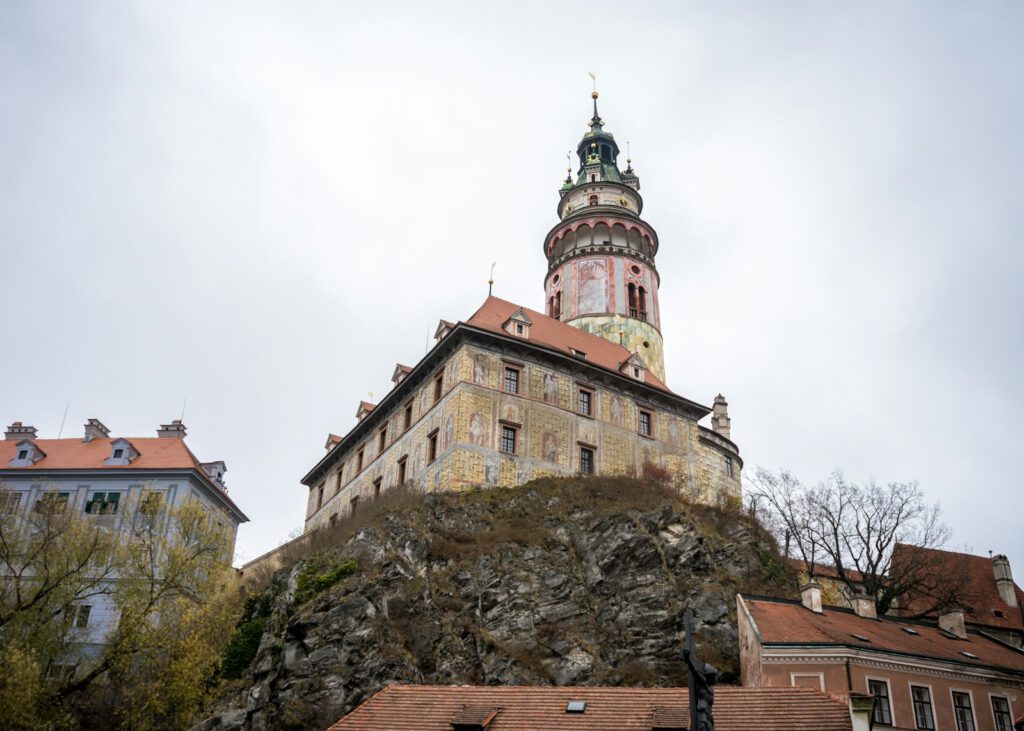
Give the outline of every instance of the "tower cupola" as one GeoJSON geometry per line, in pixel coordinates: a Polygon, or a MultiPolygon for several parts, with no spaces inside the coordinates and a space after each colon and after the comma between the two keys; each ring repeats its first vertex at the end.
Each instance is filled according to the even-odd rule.
{"type": "Polygon", "coordinates": [[[665,380],[659,306],[657,292],[660,281],[655,265],[658,241],[655,230],[640,217],[643,206],[638,178],[629,159],[625,171],[620,171],[617,162],[620,150],[612,134],[605,129],[597,108],[598,92],[592,93],[593,113],[586,132],[576,148],[580,163],[574,182],[570,172],[559,191],[558,214],[561,220],[546,236],[545,249],[549,264],[545,285],[548,315],[621,345],[637,355],[661,381],[665,380]]]}

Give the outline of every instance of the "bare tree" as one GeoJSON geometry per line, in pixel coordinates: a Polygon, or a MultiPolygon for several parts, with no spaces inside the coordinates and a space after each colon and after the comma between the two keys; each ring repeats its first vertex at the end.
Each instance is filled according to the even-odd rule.
{"type": "Polygon", "coordinates": [[[835,572],[836,578],[851,595],[863,592],[875,598],[878,613],[887,613],[908,597],[915,598],[915,613],[924,615],[955,603],[963,591],[965,577],[945,575],[937,560],[892,561],[897,544],[905,544],[926,548],[940,548],[950,537],[950,529],[941,519],[939,504],[928,503],[923,491],[916,482],[869,483],[862,485],[848,482],[839,471],[811,488],[787,471],[775,474],[760,467],[748,481],[749,500],[762,511],[760,517],[775,534],[790,556],[802,562],[809,576],[835,572]]]}

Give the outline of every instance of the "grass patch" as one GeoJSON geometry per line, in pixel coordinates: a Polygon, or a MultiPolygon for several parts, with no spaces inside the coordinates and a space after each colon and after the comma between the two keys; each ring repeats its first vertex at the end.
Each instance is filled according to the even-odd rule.
{"type": "Polygon", "coordinates": [[[355,572],[357,564],[353,561],[348,561],[338,565],[324,567],[312,561],[301,569],[296,578],[296,592],[294,601],[297,606],[306,602],[340,582],[345,578],[355,572]]]}

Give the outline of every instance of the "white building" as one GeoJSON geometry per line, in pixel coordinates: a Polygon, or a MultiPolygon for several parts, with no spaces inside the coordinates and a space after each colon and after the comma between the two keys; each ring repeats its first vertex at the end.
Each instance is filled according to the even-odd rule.
{"type": "MultiPolygon", "coordinates": [[[[99,524],[116,531],[120,529],[125,506],[154,496],[170,509],[194,500],[204,506],[228,534],[232,554],[238,525],[249,520],[228,495],[224,480],[225,462],[200,462],[185,444],[186,427],[178,420],[157,429],[157,437],[134,438],[111,437],[108,429],[98,419],[88,419],[81,438],[37,439],[36,428],[16,422],[8,427],[0,444],[0,515],[26,514],[42,499],[63,501],[69,510],[81,511],[99,524]]],[[[117,617],[108,596],[98,596],[78,606],[74,621],[76,640],[87,645],[101,643],[107,632],[116,625],[117,617]]]]}

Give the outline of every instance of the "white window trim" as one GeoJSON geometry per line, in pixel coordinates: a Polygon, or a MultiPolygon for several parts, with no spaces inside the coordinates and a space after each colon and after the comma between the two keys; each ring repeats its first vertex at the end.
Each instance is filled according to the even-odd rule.
{"type": "Polygon", "coordinates": [[[993,698],[1000,698],[1006,700],[1011,720],[1011,730],[1013,727],[1013,722],[1017,717],[1014,713],[1012,699],[1009,694],[988,692],[989,702],[989,709],[992,716],[993,728],[996,728],[995,710],[992,701],[993,698]]]}
{"type": "Polygon", "coordinates": [[[950,687],[949,692],[949,696],[951,705],[952,717],[952,724],[950,728],[954,731],[959,731],[957,724],[955,699],[953,693],[963,693],[969,695],[973,724],[975,731],[980,731],[978,724],[976,703],[973,697],[973,692],[968,689],[950,687]]]}
{"type": "Polygon", "coordinates": [[[887,688],[890,720],[889,726],[898,727],[895,711],[895,707],[892,689],[892,685],[889,679],[875,676],[865,676],[866,693],[871,694],[870,685],[870,681],[880,682],[885,684],[887,688]]]}
{"type": "Polygon", "coordinates": [[[939,722],[938,706],[934,690],[931,684],[924,682],[911,680],[907,682],[907,688],[909,696],[912,719],[914,729],[918,730],[916,715],[914,710],[913,687],[920,687],[927,688],[931,704],[933,725],[936,731],[942,727],[939,722]]]}
{"type": "Polygon", "coordinates": [[[818,679],[820,691],[824,693],[825,689],[824,672],[790,672],[790,682],[792,687],[808,687],[806,686],[798,686],[795,682],[797,678],[808,677],[814,677],[818,679]]]}

